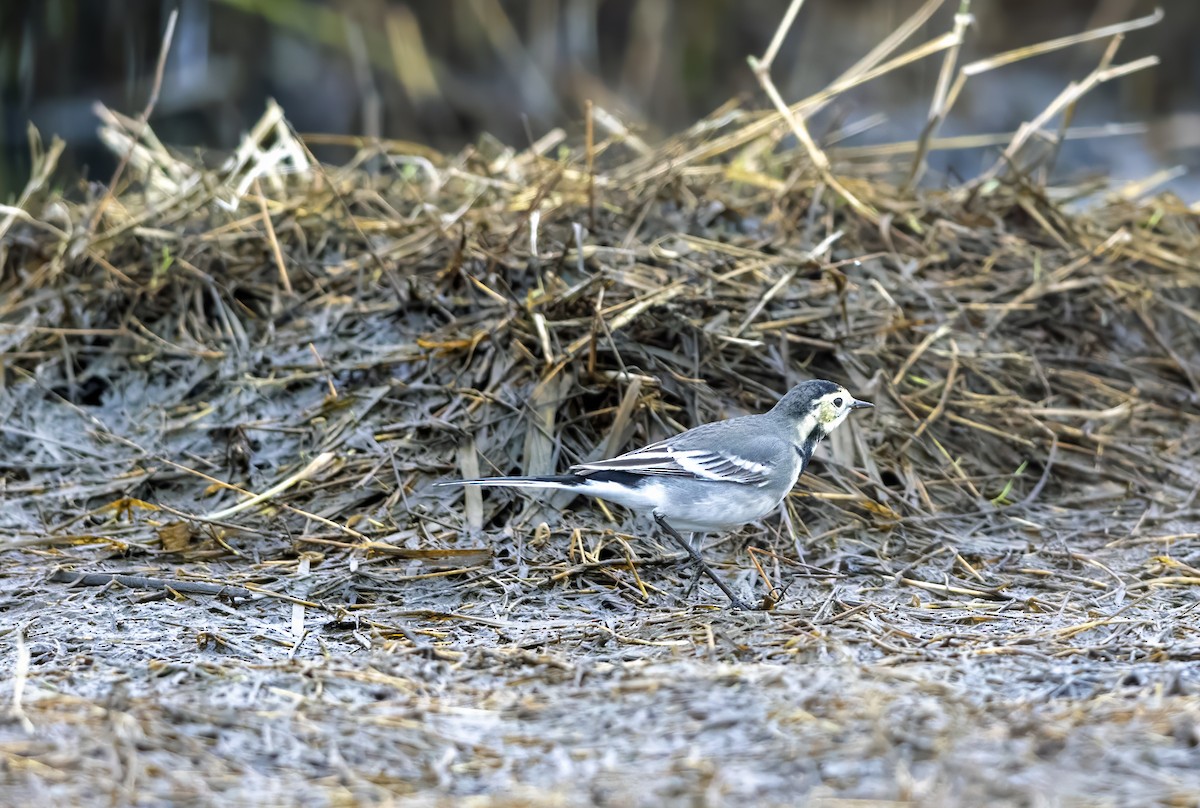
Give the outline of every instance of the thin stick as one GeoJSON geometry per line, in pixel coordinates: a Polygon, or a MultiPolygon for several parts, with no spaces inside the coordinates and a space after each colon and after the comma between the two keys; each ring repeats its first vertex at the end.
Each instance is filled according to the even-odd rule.
{"type": "Polygon", "coordinates": [[[1099,28],[1079,34],[1062,37],[1007,51],[965,65],[961,70],[964,75],[971,76],[1009,64],[1069,47],[1098,39],[1103,39],[1152,26],[1162,21],[1164,14],[1161,7],[1149,15],[1136,19],[1099,28]]]}
{"type": "Polygon", "coordinates": [[[202,518],[209,521],[222,520],[269,500],[296,484],[321,472],[334,460],[335,456],[333,452],[325,452],[315,458],[302,469],[268,489],[226,509],[206,514],[202,518]]]}
{"type": "Polygon", "coordinates": [[[170,48],[178,16],[178,9],[174,9],[169,16],[162,42],[149,98],[146,106],[138,119],[138,129],[133,134],[130,145],[118,164],[102,198],[97,204],[88,225],[88,236],[93,235],[105,209],[114,197],[116,186],[128,164],[137,145],[141,139],[158,99],[165,70],[165,64],[170,48]]]}
{"type": "Polygon", "coordinates": [[[34,732],[35,728],[25,711],[22,704],[30,666],[31,656],[25,637],[29,624],[27,623],[16,629],[16,661],[13,679],[11,714],[20,721],[24,730],[28,733],[34,732]]]}
{"type": "Polygon", "coordinates": [[[233,598],[251,598],[253,593],[244,587],[193,581],[183,581],[115,573],[81,573],[60,569],[51,574],[49,581],[86,586],[104,586],[115,583],[132,589],[169,590],[187,594],[199,594],[225,596],[233,598]]]}
{"type": "Polygon", "coordinates": [[[585,133],[586,139],[586,169],[588,181],[588,195],[589,229],[595,232],[596,222],[595,181],[594,162],[595,151],[594,146],[594,106],[592,100],[588,99],[586,103],[585,133]]]}
{"type": "Polygon", "coordinates": [[[284,259],[268,209],[266,199],[262,191],[259,180],[256,176],[254,180],[254,187],[261,214],[262,221],[283,288],[287,294],[294,294],[284,259]]]}
{"type": "Polygon", "coordinates": [[[792,0],[766,51],[760,61],[762,68],[769,71],[786,36],[792,26],[804,0],[792,0]]]}
{"type": "Polygon", "coordinates": [[[799,112],[790,108],[780,94],[770,76],[770,66],[776,55],[780,44],[790,29],[803,0],[793,0],[762,60],[749,56],[748,62],[758,81],[780,114],[807,152],[823,182],[831,188],[856,212],[873,223],[878,224],[880,220],[878,214],[852,194],[832,175],[829,160],[812,139],[799,112]]]}
{"type": "Polygon", "coordinates": [[[308,342],[308,349],[313,355],[319,367],[324,374],[330,400],[338,398],[337,390],[333,382],[332,374],[330,375],[327,367],[316,347],[314,343],[308,342]]]}
{"type": "MultiPolygon", "coordinates": [[[[1058,132],[1055,136],[1050,154],[1042,164],[1042,183],[1046,184],[1060,152],[1063,141],[1063,134],[1069,127],[1074,118],[1077,105],[1077,99],[1067,105],[1063,112],[1058,132]]],[[[1110,41],[1101,58],[1099,69],[1106,69],[1110,67],[1117,51],[1124,39],[1124,34],[1118,34],[1110,41]]]]}
{"type": "Polygon", "coordinates": [[[947,100],[955,67],[966,29],[974,19],[969,12],[970,0],[961,0],[959,10],[955,17],[953,33],[956,41],[945,53],[926,124],[922,131],[909,175],[903,187],[903,193],[910,194],[923,175],[926,166],[925,160],[932,140],[950,108],[947,100]]]}

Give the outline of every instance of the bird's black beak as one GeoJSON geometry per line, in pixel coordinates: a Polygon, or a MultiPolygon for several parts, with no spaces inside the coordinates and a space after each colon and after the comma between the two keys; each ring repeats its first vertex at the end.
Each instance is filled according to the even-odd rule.
{"type": "Polygon", "coordinates": [[[850,409],[873,408],[874,404],[870,402],[854,399],[850,402],[850,409]]]}

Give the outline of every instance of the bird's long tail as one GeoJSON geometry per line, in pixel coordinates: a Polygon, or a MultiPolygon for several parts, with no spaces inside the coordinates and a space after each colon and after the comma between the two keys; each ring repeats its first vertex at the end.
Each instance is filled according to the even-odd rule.
{"type": "Polygon", "coordinates": [[[566,490],[578,488],[587,484],[587,478],[575,475],[552,476],[497,477],[436,482],[435,486],[486,486],[520,488],[536,488],[566,490]]]}

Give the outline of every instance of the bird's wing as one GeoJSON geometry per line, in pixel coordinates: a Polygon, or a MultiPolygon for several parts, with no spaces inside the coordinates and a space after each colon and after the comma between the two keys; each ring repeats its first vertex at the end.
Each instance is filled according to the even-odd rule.
{"type": "MultiPolygon", "coordinates": [[[[739,447],[736,451],[709,448],[708,431],[691,430],[676,437],[661,441],[610,459],[580,464],[570,467],[573,473],[584,476],[598,472],[622,472],[640,475],[662,475],[754,485],[766,485],[778,465],[790,456],[781,450],[781,442],[768,436],[743,435],[734,443],[739,447]]],[[[719,434],[729,430],[712,430],[719,434]]],[[[716,426],[730,422],[719,422],[716,426]]]]}

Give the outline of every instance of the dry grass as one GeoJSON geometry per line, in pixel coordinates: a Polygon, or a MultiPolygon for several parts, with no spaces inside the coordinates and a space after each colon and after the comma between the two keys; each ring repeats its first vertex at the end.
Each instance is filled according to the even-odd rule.
{"type": "MultiPolygon", "coordinates": [[[[1176,199],[1047,186],[1038,179],[1068,128],[1018,132],[994,173],[957,187],[908,193],[955,91],[957,28],[930,47],[886,43],[824,95],[767,114],[730,107],[657,148],[642,143],[598,109],[585,145],[554,132],[524,152],[483,146],[453,156],[376,140],[339,168],[319,166],[274,107],[223,166],[208,170],[158,144],[149,126],[102,109],[107,141],[129,161],[116,194],[77,199],[53,191],[53,143],[17,204],[0,210],[0,447],[8,722],[0,728],[0,779],[14,801],[323,804],[505,793],[513,804],[784,803],[859,798],[939,804],[1060,803],[1091,794],[1113,803],[1191,804],[1198,782],[1197,618],[1200,277],[1196,215],[1176,199]],[[782,515],[710,546],[708,555],[772,610],[730,614],[708,588],[682,599],[691,571],[642,524],[554,498],[534,502],[506,493],[444,497],[429,484],[448,475],[547,472],[721,416],[764,409],[792,382],[832,377],[879,406],[836,433],[782,515]],[[847,152],[792,146],[813,106],[879,71],[936,53],[947,60],[926,132],[908,148],[847,152]],[[1065,204],[1091,191],[1086,209],[1065,204]]],[[[1085,85],[1114,77],[1114,43],[1085,85]]],[[[756,63],[770,95],[770,57],[756,63]]]]}

